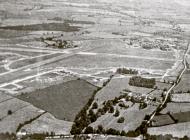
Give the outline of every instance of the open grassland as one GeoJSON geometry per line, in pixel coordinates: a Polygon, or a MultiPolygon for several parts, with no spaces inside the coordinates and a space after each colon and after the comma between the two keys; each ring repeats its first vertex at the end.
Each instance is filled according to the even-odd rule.
{"type": "Polygon", "coordinates": [[[186,111],[188,112],[183,112],[173,113],[163,114],[155,116],[152,121],[152,126],[155,127],[163,126],[173,124],[179,123],[190,122],[190,117],[189,119],[190,111],[186,111]]]}
{"type": "Polygon", "coordinates": [[[163,126],[173,124],[176,122],[167,114],[164,115],[159,115],[154,117],[152,121],[152,126],[155,127],[163,126]]]}
{"type": "Polygon", "coordinates": [[[24,124],[25,122],[30,120],[41,114],[41,110],[31,105],[29,106],[28,106],[24,108],[22,108],[15,112],[13,114],[6,117],[2,120],[0,122],[0,132],[3,133],[7,132],[14,133],[15,133],[17,129],[20,124],[24,124]]]}
{"type": "Polygon", "coordinates": [[[96,128],[97,128],[98,125],[102,125],[105,129],[114,128],[114,129],[122,131],[123,129],[126,132],[130,131],[135,130],[139,127],[144,119],[145,115],[150,114],[154,111],[155,107],[151,106],[146,107],[145,109],[139,110],[139,104],[140,103],[130,104],[129,108],[125,109],[119,109],[119,106],[118,108],[120,112],[120,114],[119,117],[117,117],[114,117],[112,113],[107,113],[96,120],[94,123],[90,124],[92,126],[96,128]],[[124,117],[125,119],[123,123],[117,123],[118,119],[120,117],[124,117]],[[135,115],[135,120],[134,118],[135,115]]]}
{"type": "MultiPolygon", "coordinates": [[[[145,115],[150,114],[153,112],[156,107],[151,105],[149,105],[143,109],[140,109],[140,103],[137,103],[129,101],[123,101],[125,99],[124,97],[122,101],[120,100],[119,103],[124,102],[125,102],[126,106],[128,106],[127,108],[123,108],[118,105],[114,105],[114,110],[119,110],[119,116],[115,117],[113,113],[108,112],[102,115],[94,122],[89,125],[92,126],[97,129],[98,125],[102,125],[106,131],[108,128],[113,128],[120,131],[124,130],[126,132],[130,131],[135,130],[139,127],[144,119],[145,115]],[[118,118],[121,118],[119,117],[124,117],[124,122],[122,123],[118,123],[118,118]],[[134,121],[134,117],[135,115],[135,119],[134,121]]],[[[120,77],[120,75],[115,75],[108,84],[104,87],[97,93],[95,97],[95,101],[98,105],[99,107],[98,111],[99,110],[103,103],[109,100],[114,100],[116,96],[117,97],[124,94],[123,91],[125,89],[132,93],[130,94],[132,95],[138,93],[138,94],[143,95],[150,93],[153,89],[149,89],[147,88],[130,86],[128,83],[130,77],[120,77]]]]}
{"type": "Polygon", "coordinates": [[[179,84],[175,87],[174,91],[177,92],[185,92],[190,91],[190,86],[189,88],[190,82],[190,72],[188,69],[185,74],[184,72],[184,75],[183,75],[181,80],[179,84]]]}
{"type": "Polygon", "coordinates": [[[5,53],[11,53],[25,56],[31,56],[29,57],[41,55],[43,54],[47,54],[42,51],[41,52],[37,51],[39,52],[34,51],[34,53],[32,50],[28,51],[23,51],[25,50],[23,48],[20,49],[23,49],[23,50],[16,50],[13,48],[14,49],[10,48],[0,48],[0,52],[5,53]]]}
{"type": "Polygon", "coordinates": [[[23,129],[25,129],[27,132],[32,133],[44,133],[48,132],[50,134],[51,132],[55,132],[55,134],[68,134],[70,133],[71,125],[72,127],[72,122],[65,121],[63,120],[59,120],[54,117],[50,114],[48,113],[46,113],[44,114],[37,119],[31,123],[24,126],[23,129]]]}
{"type": "Polygon", "coordinates": [[[181,102],[184,103],[182,102],[186,103],[190,103],[190,93],[180,93],[182,94],[178,93],[180,94],[172,94],[171,100],[173,101],[171,102],[181,102]]]}
{"type": "Polygon", "coordinates": [[[29,104],[25,102],[15,98],[10,98],[12,99],[6,100],[0,104],[0,108],[1,112],[0,117],[2,119],[6,118],[8,116],[8,112],[10,109],[13,113],[19,110],[28,106],[29,106],[29,104]]]}
{"type": "Polygon", "coordinates": [[[92,94],[96,89],[96,87],[82,80],[72,80],[74,81],[69,81],[61,84],[55,85],[42,89],[40,89],[30,93],[26,93],[18,96],[18,98],[28,102],[34,105],[35,106],[47,111],[59,119],[72,121],[75,117],[76,115],[81,109],[88,101],[88,100],[92,95],[92,94]]]}
{"type": "Polygon", "coordinates": [[[190,137],[190,132],[189,134],[190,126],[190,122],[186,122],[184,123],[180,123],[168,125],[159,127],[154,127],[148,128],[148,134],[155,135],[161,135],[159,134],[163,135],[170,134],[175,137],[179,137],[181,138],[185,136],[186,136],[190,137]]]}
{"type": "Polygon", "coordinates": [[[173,61],[168,61],[162,60],[162,61],[138,58],[128,57],[113,56],[101,54],[93,54],[89,53],[85,54],[84,53],[80,53],[80,54],[75,55],[62,60],[50,65],[47,66],[49,67],[53,67],[60,66],[70,68],[111,68],[124,67],[128,67],[151,70],[165,70],[172,67],[174,63],[173,61]]]}
{"type": "Polygon", "coordinates": [[[171,87],[171,84],[166,82],[166,83],[158,81],[156,81],[156,85],[157,89],[161,90],[168,89],[171,87]]]}
{"type": "Polygon", "coordinates": [[[0,67],[0,73],[3,73],[8,71],[3,67],[0,67]]]}
{"type": "Polygon", "coordinates": [[[97,41],[91,41],[91,45],[94,49],[93,48],[90,52],[96,53],[111,54],[116,54],[121,56],[124,55],[140,57],[149,58],[155,59],[157,58],[158,60],[162,58],[164,58],[166,61],[167,59],[171,60],[175,59],[174,52],[170,51],[163,51],[155,49],[151,50],[144,49],[140,48],[131,47],[128,45],[123,41],[118,39],[119,40],[114,39],[114,40],[109,39],[109,40],[104,39],[106,40],[100,40],[97,48],[97,41]]]}
{"type": "Polygon", "coordinates": [[[75,77],[68,75],[52,73],[48,73],[40,76],[37,76],[33,78],[26,80],[23,81],[18,83],[17,84],[25,88],[19,90],[18,92],[20,93],[24,93],[34,91],[37,89],[42,89],[52,85],[60,84],[61,83],[70,81],[75,80],[77,80],[77,77],[75,77]]]}
{"type": "Polygon", "coordinates": [[[123,94],[122,91],[125,89],[135,93],[146,94],[153,90],[152,89],[140,87],[131,86],[128,84],[129,80],[130,77],[116,77],[120,75],[116,75],[116,76],[112,78],[112,79],[108,84],[108,85],[101,90],[96,94],[95,99],[100,104],[107,100],[110,100],[123,94]]]}
{"type": "Polygon", "coordinates": [[[167,103],[167,107],[162,110],[161,113],[165,114],[166,113],[169,111],[170,113],[174,113],[183,112],[190,111],[190,103],[177,103],[169,102],[171,103],[167,103]]]}
{"type": "Polygon", "coordinates": [[[9,66],[11,69],[15,69],[28,65],[32,64],[45,60],[53,58],[53,57],[61,55],[62,54],[56,53],[54,54],[46,55],[32,58],[22,59],[24,60],[19,60],[14,62],[9,66]]]}
{"type": "Polygon", "coordinates": [[[31,31],[46,31],[44,30],[49,31],[61,31],[70,32],[79,31],[78,27],[79,28],[80,27],[73,26],[69,26],[69,24],[63,23],[47,23],[45,24],[40,24],[30,25],[26,25],[10,26],[0,27],[0,29],[12,30],[16,30],[31,31]]]}
{"type": "Polygon", "coordinates": [[[10,96],[4,93],[0,92],[0,98],[1,96],[0,101],[0,103],[2,103],[13,98],[13,97],[10,96]]]}
{"type": "Polygon", "coordinates": [[[1,93],[0,96],[0,133],[10,132],[11,133],[15,133],[17,129],[20,124],[24,124],[25,122],[30,120],[39,115],[42,110],[36,108],[28,103],[18,99],[10,96],[3,93],[1,93]]]}
{"type": "Polygon", "coordinates": [[[4,39],[11,38],[19,37],[27,35],[28,31],[23,31],[9,30],[0,29],[0,34],[1,32],[0,37],[1,38],[6,38],[4,39]]]}

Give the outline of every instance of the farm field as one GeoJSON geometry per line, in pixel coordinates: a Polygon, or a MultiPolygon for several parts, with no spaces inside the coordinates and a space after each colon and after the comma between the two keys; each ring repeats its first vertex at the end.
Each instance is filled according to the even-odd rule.
{"type": "Polygon", "coordinates": [[[11,133],[15,133],[17,129],[20,124],[24,124],[27,121],[34,118],[43,112],[43,111],[35,107],[28,103],[13,97],[5,94],[6,93],[1,93],[0,96],[1,97],[0,104],[0,133],[4,133],[7,132],[11,133]]]}
{"type": "Polygon", "coordinates": [[[189,14],[190,4],[189,0],[177,0],[173,1],[169,0],[118,0],[116,1],[96,0],[24,0],[20,1],[16,0],[0,0],[0,133],[8,131],[17,134],[18,127],[20,132],[24,129],[29,133],[40,133],[53,131],[57,134],[76,134],[85,132],[89,129],[92,134],[91,126],[99,129],[98,125],[105,127],[105,131],[108,135],[101,135],[98,139],[123,139],[123,137],[110,136],[109,127],[115,129],[118,136],[122,130],[129,134],[121,133],[127,137],[129,135],[138,133],[139,137],[133,138],[141,140],[144,130],[148,129],[148,133],[157,135],[162,134],[171,134],[177,137],[182,137],[187,134],[190,127],[189,120],[190,102],[189,98],[190,84],[189,70],[190,62],[190,18],[189,14]],[[143,79],[142,87],[134,86],[136,83],[129,85],[130,77],[138,76],[143,79]],[[176,124],[172,124],[174,120],[167,116],[167,112],[173,114],[180,122],[176,124]],[[129,70],[121,74],[116,73],[118,68],[124,68],[129,70]],[[151,119],[156,120],[154,124],[160,127],[148,127],[151,119]],[[145,88],[147,85],[152,85],[151,88],[145,88]],[[114,116],[117,112],[118,109],[119,115],[114,116]],[[140,126],[145,126],[142,131],[140,126]],[[101,89],[95,94],[97,89],[101,89]]]}
{"type": "Polygon", "coordinates": [[[182,79],[179,84],[174,90],[176,92],[188,92],[190,89],[189,90],[190,79],[190,75],[189,70],[187,71],[186,72],[182,78],[182,79]]]}
{"type": "Polygon", "coordinates": [[[88,100],[96,89],[96,87],[82,80],[72,80],[74,81],[69,81],[61,84],[55,85],[34,91],[34,92],[22,94],[17,96],[20,99],[30,103],[34,105],[35,106],[47,111],[55,116],[56,118],[69,121],[74,121],[72,120],[76,117],[75,116],[80,110],[88,101],[88,100]]]}
{"type": "Polygon", "coordinates": [[[169,111],[170,113],[185,112],[190,110],[190,103],[175,103],[171,102],[167,104],[167,107],[162,110],[161,113],[165,114],[166,113],[169,111]]]}
{"type": "Polygon", "coordinates": [[[140,110],[139,109],[139,104],[137,103],[133,104],[126,109],[125,110],[121,109],[118,108],[120,112],[120,113],[119,117],[116,117],[113,116],[113,114],[109,113],[106,114],[97,119],[94,123],[90,124],[92,126],[96,128],[97,128],[98,125],[102,125],[105,129],[114,128],[117,130],[121,131],[124,130],[126,132],[131,131],[135,131],[141,124],[144,119],[145,115],[150,114],[152,113],[155,108],[154,106],[149,106],[144,109],[140,110]],[[117,121],[120,116],[125,118],[125,121],[122,123],[117,123],[117,121]],[[136,116],[135,118],[135,122],[134,120],[134,116],[136,116]]]}
{"type": "Polygon", "coordinates": [[[117,75],[114,77],[113,77],[106,87],[105,87],[96,94],[95,99],[96,101],[97,99],[97,103],[100,104],[107,100],[110,100],[123,94],[122,92],[126,89],[131,91],[133,94],[133,92],[135,93],[139,93],[143,95],[143,94],[147,94],[151,91],[153,90],[151,89],[140,87],[131,86],[128,84],[129,80],[129,77],[120,77],[117,75]]]}
{"type": "Polygon", "coordinates": [[[44,114],[37,119],[31,123],[24,126],[23,129],[25,129],[27,132],[32,133],[44,133],[48,132],[49,133],[54,132],[58,135],[59,134],[68,134],[70,133],[71,125],[72,127],[72,122],[65,121],[63,120],[59,120],[54,117],[50,114],[48,113],[46,113],[44,114]]]}
{"type": "Polygon", "coordinates": [[[189,129],[190,124],[189,124],[190,122],[185,122],[187,123],[180,123],[168,125],[164,126],[158,127],[149,128],[148,130],[148,134],[155,135],[160,135],[160,134],[162,135],[171,134],[172,136],[181,138],[185,136],[189,136],[188,137],[190,136],[189,131],[190,127],[189,129]]]}
{"type": "Polygon", "coordinates": [[[0,132],[3,133],[9,132],[10,133],[16,133],[16,131],[18,127],[20,124],[24,124],[25,122],[30,120],[41,114],[41,110],[31,105],[32,106],[28,106],[17,111],[11,115],[10,115],[3,119],[0,123],[0,132]]]}
{"type": "Polygon", "coordinates": [[[185,102],[183,103],[189,103],[190,101],[190,94],[188,93],[183,93],[179,94],[173,94],[171,100],[174,102],[183,102],[181,103],[185,102]]]}

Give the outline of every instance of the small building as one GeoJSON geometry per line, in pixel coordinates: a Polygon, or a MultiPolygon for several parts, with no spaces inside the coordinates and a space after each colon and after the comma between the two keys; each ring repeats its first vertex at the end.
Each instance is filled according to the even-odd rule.
{"type": "Polygon", "coordinates": [[[19,139],[21,139],[23,137],[27,135],[27,131],[25,129],[21,129],[18,133],[17,131],[16,137],[19,139]]]}

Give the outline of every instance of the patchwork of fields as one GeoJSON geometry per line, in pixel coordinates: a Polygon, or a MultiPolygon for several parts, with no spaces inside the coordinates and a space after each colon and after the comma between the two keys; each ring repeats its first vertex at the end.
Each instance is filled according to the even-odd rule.
{"type": "MultiPolygon", "coordinates": [[[[146,136],[144,133],[156,136],[170,134],[175,137],[180,137],[189,136],[190,124],[188,119],[190,108],[189,84],[190,56],[189,42],[190,36],[190,21],[189,12],[190,4],[188,0],[177,0],[173,1],[167,0],[120,0],[116,1],[96,0],[37,0],[24,0],[20,1],[16,0],[0,0],[0,133],[10,132],[18,134],[24,130],[29,134],[38,133],[50,133],[70,135],[70,132],[74,129],[76,133],[87,133],[89,130],[94,133],[99,133],[138,137],[140,140],[142,135],[146,136]],[[130,79],[136,76],[143,77],[146,86],[150,78],[156,83],[151,88],[129,84],[130,79]],[[122,73],[117,72],[118,68],[123,68],[128,69],[122,73]],[[115,115],[118,110],[119,114],[115,115]],[[77,130],[81,128],[84,130],[77,130]]],[[[107,136],[98,135],[99,139],[123,139],[123,137],[107,136]]]]}

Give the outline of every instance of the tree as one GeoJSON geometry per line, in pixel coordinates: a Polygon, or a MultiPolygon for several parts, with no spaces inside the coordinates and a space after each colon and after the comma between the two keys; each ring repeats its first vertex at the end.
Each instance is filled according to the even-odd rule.
{"type": "Polygon", "coordinates": [[[103,134],[103,126],[102,125],[98,125],[97,133],[101,134],[102,132],[103,134]]]}
{"type": "Polygon", "coordinates": [[[93,127],[89,126],[85,129],[84,133],[86,134],[90,134],[94,133],[93,127]]]}
{"type": "Polygon", "coordinates": [[[120,135],[120,131],[118,131],[112,128],[111,128],[107,130],[106,129],[106,134],[111,135],[120,135]]]}
{"type": "Polygon", "coordinates": [[[8,110],[7,114],[10,115],[12,115],[12,110],[8,110]]]}
{"type": "Polygon", "coordinates": [[[121,136],[126,136],[128,134],[123,130],[122,129],[121,136]]]}
{"type": "Polygon", "coordinates": [[[154,88],[155,84],[156,86],[156,82],[155,78],[147,79],[149,78],[143,78],[139,76],[134,76],[130,78],[129,81],[129,85],[133,86],[142,87],[150,88],[154,88]]]}
{"type": "Polygon", "coordinates": [[[118,123],[123,123],[125,119],[123,118],[125,117],[120,117],[117,122],[118,123]]]}
{"type": "Polygon", "coordinates": [[[118,109],[117,109],[114,115],[116,117],[118,117],[120,113],[118,109]]]}
{"type": "Polygon", "coordinates": [[[139,108],[139,109],[143,109],[147,107],[147,103],[143,102],[144,103],[140,103],[139,108]]]}
{"type": "Polygon", "coordinates": [[[92,106],[92,109],[97,109],[98,107],[98,105],[95,101],[92,106]]]}
{"type": "Polygon", "coordinates": [[[114,111],[114,107],[112,105],[109,110],[109,113],[113,113],[114,111]]]}

